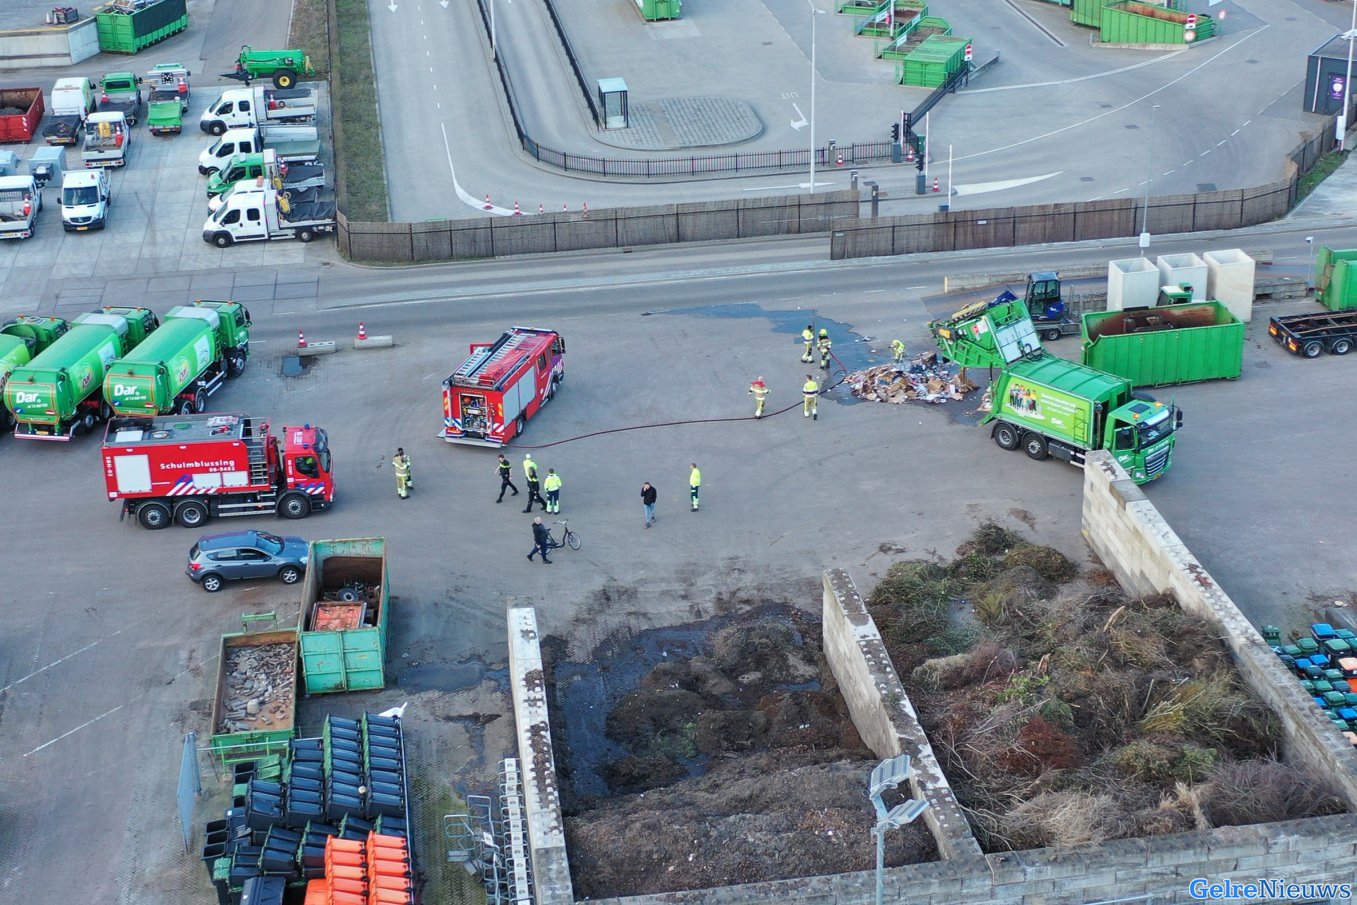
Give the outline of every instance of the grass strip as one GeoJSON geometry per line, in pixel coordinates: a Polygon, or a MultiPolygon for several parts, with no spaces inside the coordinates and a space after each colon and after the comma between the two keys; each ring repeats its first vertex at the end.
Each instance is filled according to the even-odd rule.
{"type": "Polygon", "coordinates": [[[309,56],[318,79],[328,79],[330,71],[330,49],[328,25],[328,0],[294,0],[288,47],[302,49],[309,56]]]}
{"type": "Polygon", "coordinates": [[[335,48],[331,79],[334,122],[338,204],[351,221],[386,222],[389,217],[387,186],[372,53],[367,0],[333,0],[334,17],[331,21],[335,48]]]}

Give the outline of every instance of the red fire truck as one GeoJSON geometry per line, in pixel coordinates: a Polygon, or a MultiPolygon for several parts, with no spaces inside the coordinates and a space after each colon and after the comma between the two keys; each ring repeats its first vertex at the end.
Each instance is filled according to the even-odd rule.
{"type": "Polygon", "coordinates": [[[101,451],[109,500],[123,500],[122,516],[134,516],[147,529],[164,528],[173,520],[188,528],[198,528],[211,517],[275,513],[293,520],[330,507],[335,496],[331,456],[325,431],[315,426],[283,427],[280,437],[271,436],[268,422],[239,413],[215,414],[117,417],[109,421],[101,451]]]}
{"type": "Polygon", "coordinates": [[[512,327],[493,343],[474,343],[470,345],[470,356],[443,384],[444,429],[438,435],[449,442],[501,447],[522,433],[526,424],[555,393],[564,376],[565,340],[556,332],[548,329],[512,327]]]}

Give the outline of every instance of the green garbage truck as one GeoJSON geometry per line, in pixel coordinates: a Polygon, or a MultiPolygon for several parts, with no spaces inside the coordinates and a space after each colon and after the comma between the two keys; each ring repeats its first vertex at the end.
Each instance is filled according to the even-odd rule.
{"type": "Polygon", "coordinates": [[[115,413],[126,416],[176,413],[184,415],[205,411],[208,398],[217,392],[228,378],[238,377],[243,371],[248,354],[250,320],[248,310],[236,302],[199,300],[192,305],[170,308],[155,335],[110,366],[103,379],[103,395],[115,413]]]}
{"type": "MultiPolygon", "coordinates": [[[[0,326],[0,395],[13,369],[27,364],[68,330],[69,324],[65,319],[54,317],[37,317],[24,315],[0,326]]],[[[0,404],[0,433],[8,433],[15,424],[13,417],[7,408],[0,404]]]]}
{"type": "Polygon", "coordinates": [[[64,441],[70,440],[78,428],[88,432],[113,413],[103,398],[101,388],[107,368],[154,333],[160,323],[154,313],[143,307],[105,307],[76,317],[64,335],[26,365],[14,369],[4,387],[3,402],[17,422],[15,436],[19,438],[64,441]]]}
{"type": "Polygon", "coordinates": [[[967,308],[950,319],[929,324],[943,355],[965,367],[982,366],[1001,369],[990,386],[990,409],[980,423],[991,426],[991,437],[1004,450],[1022,449],[1034,461],[1053,457],[1082,467],[1089,450],[1108,449],[1136,483],[1143,484],[1161,477],[1171,467],[1177,429],[1182,425],[1182,412],[1151,397],[1133,394],[1130,380],[1051,355],[1041,346],[1025,304],[1008,293],[996,300],[967,308]]]}

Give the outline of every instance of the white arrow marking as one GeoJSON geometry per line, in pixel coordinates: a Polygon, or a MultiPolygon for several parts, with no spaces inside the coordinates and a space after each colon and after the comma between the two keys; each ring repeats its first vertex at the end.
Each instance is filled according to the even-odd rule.
{"type": "Polygon", "coordinates": [[[388,9],[393,13],[397,10],[397,6],[395,2],[389,3],[388,9]]]}
{"type": "Polygon", "coordinates": [[[449,0],[440,0],[440,5],[445,9],[447,8],[449,4],[449,0]]]}
{"type": "Polygon", "coordinates": [[[959,196],[966,195],[974,195],[1005,190],[1023,186],[1058,176],[1062,173],[1059,171],[1054,173],[1017,179],[955,186],[952,193],[959,196]]]}
{"type": "Polygon", "coordinates": [[[793,129],[799,131],[809,123],[797,104],[793,102],[792,105],[796,112],[800,120],[791,120],[790,125],[793,129]]]}

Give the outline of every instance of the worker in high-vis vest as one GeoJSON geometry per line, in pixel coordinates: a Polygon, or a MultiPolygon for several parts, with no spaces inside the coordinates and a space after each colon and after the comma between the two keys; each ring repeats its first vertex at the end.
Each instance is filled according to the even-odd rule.
{"type": "Polygon", "coordinates": [[[553,468],[549,468],[548,473],[543,481],[543,488],[546,492],[546,510],[550,513],[560,513],[559,499],[562,480],[553,468]]]}
{"type": "Polygon", "coordinates": [[[697,512],[699,508],[699,494],[701,482],[701,473],[696,463],[691,463],[690,482],[690,489],[691,511],[697,512]]]}
{"type": "Polygon", "coordinates": [[[402,448],[398,448],[392,462],[396,477],[398,496],[402,499],[408,499],[412,484],[411,463],[409,457],[402,448]]]}
{"type": "Polygon", "coordinates": [[[820,356],[820,367],[827,370],[829,366],[829,361],[832,343],[826,328],[822,328],[819,333],[818,345],[820,356]]]}
{"type": "Polygon", "coordinates": [[[818,420],[817,404],[819,389],[818,383],[812,375],[807,374],[805,383],[803,387],[803,416],[818,420]]]}
{"type": "Polygon", "coordinates": [[[804,350],[801,362],[809,363],[813,361],[813,348],[815,339],[815,335],[813,329],[813,325],[808,324],[802,332],[802,337],[804,345],[804,350]]]}
{"type": "Polygon", "coordinates": [[[906,349],[904,342],[898,339],[894,339],[891,343],[891,348],[893,360],[896,364],[902,363],[905,357],[906,349]]]}
{"type": "Polygon", "coordinates": [[[769,391],[764,382],[761,375],[750,385],[749,394],[755,397],[756,404],[755,419],[761,418],[764,410],[765,404],[769,391]]]}

